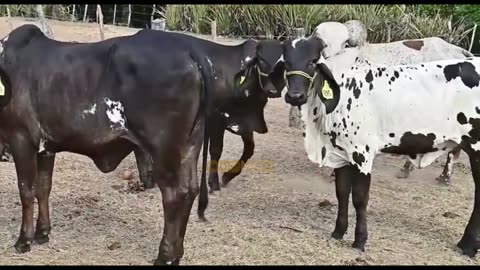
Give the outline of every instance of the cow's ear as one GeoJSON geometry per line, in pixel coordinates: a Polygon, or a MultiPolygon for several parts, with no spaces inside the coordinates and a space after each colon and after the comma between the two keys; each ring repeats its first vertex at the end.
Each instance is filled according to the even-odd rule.
{"type": "Polygon", "coordinates": [[[281,93],[281,91],[285,88],[286,84],[285,73],[285,63],[284,61],[280,61],[276,63],[276,64],[273,71],[269,76],[270,76],[271,81],[276,89],[281,93]]]}
{"type": "Polygon", "coordinates": [[[324,63],[318,63],[316,66],[317,76],[316,76],[314,85],[316,92],[324,104],[326,108],[326,113],[329,114],[335,109],[339,102],[340,98],[340,88],[329,69],[324,63]]]}
{"type": "Polygon", "coordinates": [[[0,69],[0,108],[4,107],[10,102],[12,93],[10,79],[7,73],[1,68],[0,69]]]}
{"type": "Polygon", "coordinates": [[[237,73],[234,77],[234,88],[236,92],[242,96],[248,97],[250,89],[254,86],[254,85],[257,79],[258,81],[258,76],[255,76],[255,68],[257,63],[257,59],[256,57],[249,61],[246,65],[246,66],[237,73]]]}

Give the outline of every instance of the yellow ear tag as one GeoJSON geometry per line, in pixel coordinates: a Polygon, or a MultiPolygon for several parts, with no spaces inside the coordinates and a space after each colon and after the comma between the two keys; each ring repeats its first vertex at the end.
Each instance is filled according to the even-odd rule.
{"type": "Polygon", "coordinates": [[[5,94],[5,88],[1,81],[0,82],[0,96],[4,96],[5,94]]]}
{"type": "Polygon", "coordinates": [[[244,82],[245,78],[245,76],[241,76],[240,80],[240,84],[242,84],[244,82]]]}
{"type": "Polygon", "coordinates": [[[325,81],[322,89],[322,94],[325,99],[333,99],[333,92],[329,85],[327,81],[325,81]]]}

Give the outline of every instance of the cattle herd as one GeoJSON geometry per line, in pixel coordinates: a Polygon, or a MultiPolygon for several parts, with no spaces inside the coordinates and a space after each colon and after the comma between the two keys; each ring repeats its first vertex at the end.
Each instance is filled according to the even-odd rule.
{"type": "Polygon", "coordinates": [[[264,117],[264,109],[269,99],[284,96],[286,102],[300,111],[306,153],[312,162],[334,169],[338,214],[332,238],[341,239],[348,228],[348,209],[350,193],[356,214],[355,238],[352,247],[364,251],[368,236],[367,223],[367,209],[373,160],[380,153],[404,155],[408,160],[396,177],[405,178],[413,167],[424,168],[444,153],[449,155],[444,170],[437,180],[449,184],[452,175],[454,162],[462,149],[468,155],[475,184],[474,208],[463,235],[457,245],[467,255],[474,258],[480,245],[480,77],[480,60],[468,52],[437,38],[400,41],[382,44],[367,44],[365,27],[358,20],[345,23],[327,22],[318,25],[310,36],[289,40],[248,40],[237,46],[228,46],[180,33],[144,29],[133,35],[113,38],[93,43],[61,42],[47,38],[37,26],[28,24],[18,27],[0,40],[0,133],[2,156],[7,148],[15,164],[22,209],[22,218],[19,235],[14,247],[20,253],[28,252],[32,243],[42,244],[49,241],[50,229],[49,199],[56,153],[66,151],[84,155],[92,159],[98,169],[105,173],[115,170],[124,158],[134,151],[141,181],[147,189],[157,186],[161,189],[164,217],[163,232],[155,265],[178,265],[184,254],[184,238],[193,203],[198,194],[198,216],[204,222],[209,193],[219,190],[240,174],[243,166],[254,155],[254,133],[267,133],[268,129],[264,117]],[[226,130],[242,137],[244,150],[238,163],[219,179],[216,167],[223,151],[224,134],[226,130]],[[202,168],[199,186],[197,174],[197,165],[202,147],[202,168]],[[38,203],[38,218],[34,227],[34,199],[38,203]],[[207,168],[208,153],[212,162],[207,168]]]}

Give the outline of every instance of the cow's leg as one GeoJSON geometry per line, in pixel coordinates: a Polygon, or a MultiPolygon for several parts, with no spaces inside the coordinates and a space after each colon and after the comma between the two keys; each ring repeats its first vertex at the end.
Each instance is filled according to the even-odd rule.
{"type": "Polygon", "coordinates": [[[24,253],[30,251],[30,245],[34,238],[34,233],[33,216],[34,206],[33,204],[34,200],[33,183],[35,182],[37,175],[37,154],[35,148],[25,136],[18,135],[11,144],[11,149],[14,160],[17,175],[19,192],[22,206],[22,221],[20,233],[17,241],[14,246],[18,253],[24,253]]]}
{"type": "Polygon", "coordinates": [[[0,161],[4,162],[2,161],[8,162],[8,158],[5,154],[6,150],[5,152],[6,148],[5,145],[1,144],[0,145],[0,161]]]}
{"type": "Polygon", "coordinates": [[[138,147],[134,150],[134,152],[135,156],[141,182],[142,182],[145,189],[150,189],[154,187],[154,183],[152,180],[152,161],[149,155],[145,151],[138,147]]]}
{"type": "Polygon", "coordinates": [[[330,183],[335,181],[335,171],[334,169],[330,175],[330,179],[331,177],[330,183]]]}
{"type": "Polygon", "coordinates": [[[474,257],[480,247],[480,154],[472,151],[474,153],[469,153],[469,157],[471,166],[472,175],[474,180],[475,186],[475,194],[474,205],[472,213],[468,223],[465,229],[463,236],[457,245],[463,252],[466,256],[474,257]]]}
{"type": "Polygon", "coordinates": [[[192,148],[185,160],[183,164],[184,168],[183,172],[185,172],[184,176],[187,181],[188,179],[188,194],[186,202],[183,204],[183,208],[180,209],[180,225],[179,223],[180,231],[180,237],[177,243],[176,251],[179,257],[182,258],[184,254],[184,239],[191,210],[194,201],[199,191],[199,187],[197,173],[197,166],[199,154],[200,150],[202,146],[202,140],[203,136],[198,136],[198,140],[196,145],[192,148]]]}
{"type": "Polygon", "coordinates": [[[351,183],[353,175],[352,166],[345,166],[334,170],[335,174],[336,197],[338,202],[338,210],[335,228],[331,235],[335,239],[339,240],[342,239],[347,230],[348,226],[348,212],[349,198],[352,186],[351,183]]]}
{"type": "Polygon", "coordinates": [[[156,178],[162,194],[164,217],[164,231],[155,265],[162,265],[167,264],[174,265],[178,265],[184,253],[184,248],[183,243],[189,217],[193,203],[199,191],[198,180],[196,176],[197,164],[199,154],[202,144],[203,137],[199,133],[204,130],[200,127],[195,134],[190,137],[196,141],[191,142],[186,154],[180,158],[180,154],[173,156],[171,150],[169,156],[162,156],[170,161],[164,163],[158,163],[154,160],[155,175],[161,176],[156,178]],[[172,160],[181,160],[177,170],[167,169],[172,167],[172,160]],[[164,167],[160,164],[170,164],[164,167]]]}
{"type": "Polygon", "coordinates": [[[208,184],[210,188],[210,193],[220,190],[220,187],[218,175],[218,165],[223,149],[223,145],[225,129],[220,125],[220,121],[212,116],[212,121],[209,128],[210,132],[210,144],[209,151],[211,160],[210,163],[210,168],[209,173],[208,184]]]}
{"type": "Polygon", "coordinates": [[[461,147],[459,146],[454,149],[448,153],[447,158],[447,160],[444,166],[444,168],[441,174],[435,179],[438,181],[447,185],[451,183],[451,177],[453,173],[455,161],[458,159],[461,151],[461,147]]]}
{"type": "Polygon", "coordinates": [[[369,194],[371,178],[371,174],[366,175],[362,173],[355,167],[356,175],[352,182],[352,199],[354,207],[356,211],[356,222],[354,244],[353,242],[352,247],[363,251],[365,250],[365,244],[367,240],[368,236],[367,223],[367,207],[369,198],[369,194]]]}
{"type": "Polygon", "coordinates": [[[253,156],[255,147],[253,131],[249,133],[244,135],[242,135],[243,145],[244,143],[244,149],[241,157],[233,167],[227,172],[223,174],[222,179],[222,186],[226,186],[232,179],[240,174],[247,161],[253,156]]]}
{"type": "Polygon", "coordinates": [[[38,154],[37,162],[38,172],[38,176],[37,180],[34,184],[35,195],[37,199],[38,205],[38,215],[34,239],[37,244],[43,244],[49,241],[49,234],[51,229],[49,213],[49,197],[52,186],[52,177],[55,159],[55,154],[46,153],[44,154],[38,154]]]}
{"type": "Polygon", "coordinates": [[[401,169],[397,172],[395,176],[400,179],[407,178],[408,178],[410,171],[411,171],[415,168],[414,167],[410,160],[408,158],[405,163],[401,169]]]}

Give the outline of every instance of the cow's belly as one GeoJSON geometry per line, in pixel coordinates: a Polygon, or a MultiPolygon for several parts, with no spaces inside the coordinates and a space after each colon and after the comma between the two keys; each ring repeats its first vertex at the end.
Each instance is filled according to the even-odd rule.
{"type": "Polygon", "coordinates": [[[117,136],[113,138],[102,140],[90,140],[76,136],[78,137],[73,137],[67,140],[57,141],[51,141],[41,138],[38,152],[43,153],[70,152],[87,156],[93,160],[99,170],[105,173],[115,170],[121,161],[133,151],[136,146],[129,138],[128,136],[117,136]]]}

